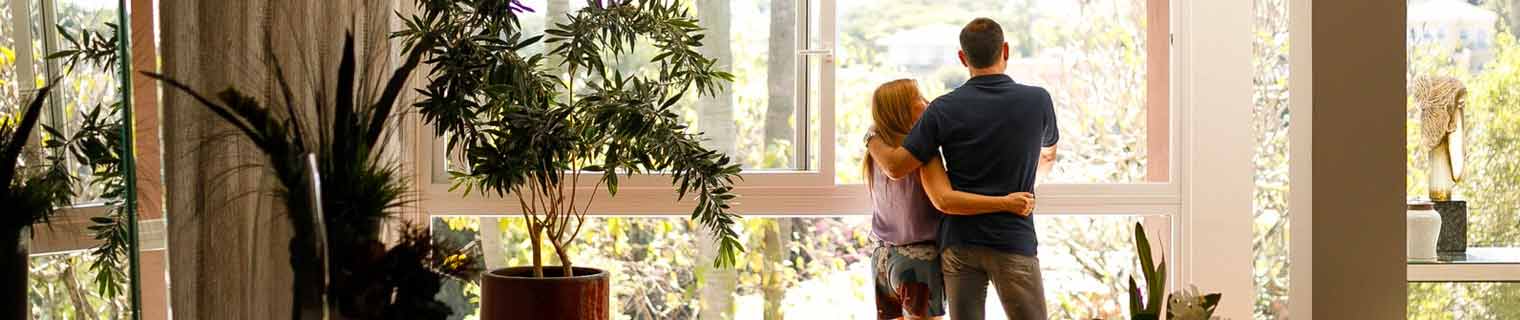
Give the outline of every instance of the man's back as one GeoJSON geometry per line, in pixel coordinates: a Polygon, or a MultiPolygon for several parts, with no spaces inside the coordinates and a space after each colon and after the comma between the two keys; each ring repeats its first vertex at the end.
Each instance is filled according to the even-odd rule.
{"type": "MultiPolygon", "coordinates": [[[[950,93],[935,99],[904,142],[902,146],[920,160],[926,162],[942,153],[952,186],[957,190],[991,196],[1002,196],[1011,192],[1033,192],[1041,147],[1053,146],[1059,139],[1050,95],[1043,88],[1018,84],[1005,74],[977,76],[950,93]]],[[[1032,218],[1008,213],[979,215],[946,217],[941,228],[942,246],[975,245],[1028,256],[1036,256],[1036,241],[1032,218]]]]}

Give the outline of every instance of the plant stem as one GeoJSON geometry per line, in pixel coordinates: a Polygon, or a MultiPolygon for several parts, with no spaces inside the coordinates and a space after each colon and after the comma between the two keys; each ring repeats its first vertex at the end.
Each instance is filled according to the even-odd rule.
{"type": "Polygon", "coordinates": [[[571,261],[569,256],[565,249],[565,245],[556,243],[555,246],[555,250],[558,255],[561,262],[562,271],[563,271],[562,275],[567,278],[575,276],[574,274],[571,261]]]}
{"type": "Polygon", "coordinates": [[[537,278],[544,278],[543,265],[541,258],[541,248],[542,242],[541,237],[541,233],[538,227],[533,225],[531,221],[527,222],[530,235],[530,245],[532,252],[533,272],[533,276],[537,278]]]}

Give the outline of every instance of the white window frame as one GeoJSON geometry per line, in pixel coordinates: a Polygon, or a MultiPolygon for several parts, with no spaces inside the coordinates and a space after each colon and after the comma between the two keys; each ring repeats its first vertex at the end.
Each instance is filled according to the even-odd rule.
{"type": "MultiPolygon", "coordinates": [[[[1250,168],[1251,41],[1223,41],[1227,39],[1251,39],[1251,1],[1149,0],[1148,5],[1165,4],[1167,9],[1149,15],[1165,14],[1168,31],[1166,123],[1165,181],[1115,184],[1048,184],[1037,187],[1041,214],[1071,216],[1140,215],[1153,236],[1156,252],[1166,252],[1169,269],[1169,289],[1189,284],[1230,296],[1219,309],[1223,317],[1250,318],[1255,291],[1252,282],[1251,201],[1254,184],[1250,168]],[[1222,151],[1214,146],[1236,146],[1222,151]],[[1211,54],[1223,50],[1230,54],[1211,54]]],[[[864,185],[835,183],[835,145],[820,143],[817,167],[796,171],[751,170],[734,186],[741,197],[734,209],[747,217],[808,217],[868,214],[872,205],[864,185]]],[[[410,117],[411,150],[430,150],[406,156],[416,170],[420,193],[415,219],[429,219],[434,216],[472,216],[486,218],[520,215],[517,201],[510,196],[500,197],[451,192],[442,166],[443,145],[417,117],[410,117]]],[[[618,198],[602,197],[591,206],[598,216],[688,216],[692,203],[676,200],[667,175],[634,176],[622,182],[618,198]]],[[[818,114],[820,142],[833,142],[836,110],[834,47],[837,19],[834,0],[816,0],[821,16],[819,47],[810,47],[808,34],[799,35],[799,73],[807,70],[809,58],[821,59],[818,114]]],[[[799,110],[806,110],[808,95],[797,95],[799,110]]],[[[581,191],[589,192],[591,183],[583,183],[581,191]]]]}

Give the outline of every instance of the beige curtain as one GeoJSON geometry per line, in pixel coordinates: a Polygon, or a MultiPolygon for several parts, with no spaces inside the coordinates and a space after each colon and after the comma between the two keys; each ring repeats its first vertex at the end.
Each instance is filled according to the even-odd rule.
{"type": "MultiPolygon", "coordinates": [[[[265,157],[241,136],[187,96],[173,90],[164,90],[163,114],[171,305],[176,319],[289,319],[291,278],[288,249],[290,227],[280,201],[273,195],[278,183],[263,166],[265,157]]],[[[391,28],[392,1],[328,0],[243,0],[235,1],[161,0],[159,8],[163,73],[203,92],[214,93],[230,87],[260,97],[261,102],[279,101],[270,64],[276,56],[310,117],[314,86],[327,85],[323,91],[330,92],[341,52],[344,30],[354,31],[361,63],[360,86],[374,88],[390,73],[392,56],[386,37],[391,28]]]]}

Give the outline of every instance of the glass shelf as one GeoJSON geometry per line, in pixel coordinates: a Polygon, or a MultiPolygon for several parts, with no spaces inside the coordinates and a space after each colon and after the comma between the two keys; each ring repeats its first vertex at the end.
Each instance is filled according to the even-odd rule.
{"type": "Polygon", "coordinates": [[[1465,254],[1449,255],[1440,255],[1437,260],[1408,260],[1407,280],[1411,282],[1520,282],[1520,247],[1470,247],[1465,254]]]}

